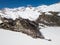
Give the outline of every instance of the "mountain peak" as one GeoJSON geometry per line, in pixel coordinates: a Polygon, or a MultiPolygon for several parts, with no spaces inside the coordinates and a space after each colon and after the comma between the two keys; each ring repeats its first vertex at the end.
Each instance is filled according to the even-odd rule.
{"type": "Polygon", "coordinates": [[[12,8],[5,8],[1,10],[0,11],[0,15],[3,17],[8,18],[12,18],[14,20],[17,18],[21,17],[25,19],[28,19],[32,21],[38,20],[36,19],[40,16],[38,15],[41,15],[42,12],[45,12],[46,14],[50,14],[49,11],[58,12],[60,12],[60,2],[55,4],[49,5],[43,5],[35,7],[30,6],[24,7],[12,8]]]}

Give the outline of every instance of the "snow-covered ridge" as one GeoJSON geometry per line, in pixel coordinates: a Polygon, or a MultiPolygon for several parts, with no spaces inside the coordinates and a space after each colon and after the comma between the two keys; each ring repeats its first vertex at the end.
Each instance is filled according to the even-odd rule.
{"type": "Polygon", "coordinates": [[[46,14],[50,14],[48,13],[49,11],[60,12],[60,3],[57,3],[55,4],[50,5],[46,6],[48,5],[43,5],[35,7],[29,6],[31,7],[24,7],[12,8],[5,8],[1,10],[0,9],[0,14],[2,17],[11,18],[14,20],[17,18],[21,17],[25,19],[28,19],[32,21],[36,20],[39,16],[40,14],[41,16],[41,12],[46,12],[46,14]]]}

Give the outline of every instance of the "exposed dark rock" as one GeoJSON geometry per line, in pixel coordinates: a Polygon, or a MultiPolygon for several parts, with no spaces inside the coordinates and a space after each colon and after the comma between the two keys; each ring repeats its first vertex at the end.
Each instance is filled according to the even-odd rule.
{"type": "MultiPolygon", "coordinates": [[[[24,19],[20,18],[15,20],[4,18],[2,18],[2,22],[4,23],[0,23],[0,28],[6,29],[9,30],[17,32],[21,32],[26,34],[29,35],[34,38],[38,38],[45,39],[45,38],[39,30],[39,26],[38,23],[34,22],[36,21],[31,21],[27,19],[24,19]]],[[[50,41],[49,39],[48,41],[50,41]]]]}
{"type": "Polygon", "coordinates": [[[45,14],[45,12],[42,13],[42,15],[40,15],[38,19],[36,21],[37,23],[41,23],[48,26],[60,26],[60,16],[58,16],[58,13],[60,12],[50,12],[52,11],[48,12],[52,14],[53,15],[49,15],[45,14]]]}

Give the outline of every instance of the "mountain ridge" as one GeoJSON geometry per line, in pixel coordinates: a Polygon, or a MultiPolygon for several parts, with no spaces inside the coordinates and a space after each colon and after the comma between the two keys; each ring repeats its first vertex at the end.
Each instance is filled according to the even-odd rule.
{"type": "Polygon", "coordinates": [[[46,12],[44,13],[51,15],[53,14],[49,13],[49,11],[58,12],[59,12],[59,16],[60,14],[60,3],[57,3],[55,4],[50,5],[46,6],[48,5],[43,5],[35,7],[30,6],[28,7],[24,7],[12,8],[5,8],[1,10],[0,11],[0,15],[3,17],[8,18],[12,18],[14,20],[19,17],[21,17],[25,19],[30,19],[28,20],[35,21],[39,16],[39,14],[40,16],[42,12],[46,12]]]}

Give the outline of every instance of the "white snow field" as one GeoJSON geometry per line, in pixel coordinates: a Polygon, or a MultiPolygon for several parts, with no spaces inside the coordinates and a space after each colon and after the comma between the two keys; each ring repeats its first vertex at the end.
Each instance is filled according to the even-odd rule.
{"type": "Polygon", "coordinates": [[[41,39],[34,39],[29,36],[25,35],[27,34],[23,34],[20,32],[13,32],[8,30],[0,29],[0,45],[60,45],[60,27],[46,27],[48,28],[41,29],[41,31],[43,34],[47,39],[51,39],[53,41],[49,41],[41,39]]]}

